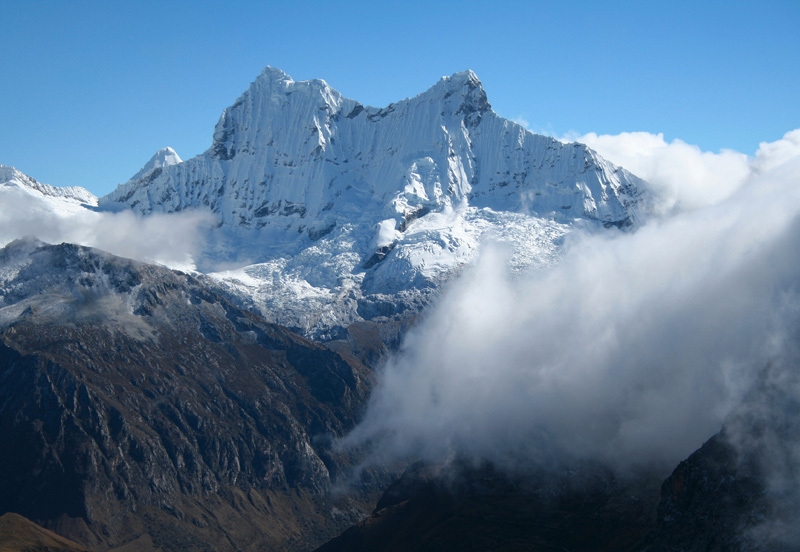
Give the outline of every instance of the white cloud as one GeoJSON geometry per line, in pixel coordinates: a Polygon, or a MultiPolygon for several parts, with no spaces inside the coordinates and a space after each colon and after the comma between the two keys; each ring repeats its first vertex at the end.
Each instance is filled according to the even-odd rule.
{"type": "Polygon", "coordinates": [[[115,213],[99,212],[74,206],[65,212],[58,212],[52,204],[16,188],[2,189],[2,200],[0,204],[0,245],[4,245],[16,238],[27,236],[33,236],[47,243],[69,242],[98,248],[117,255],[147,262],[156,262],[170,267],[189,271],[194,269],[194,263],[204,244],[205,229],[210,225],[210,216],[204,213],[192,212],[173,214],[157,214],[146,217],[139,217],[128,211],[115,213]]]}
{"type": "Polygon", "coordinates": [[[783,138],[777,141],[769,143],[765,142],[761,143],[755,159],[753,163],[754,169],[759,172],[763,172],[776,167],[800,155],[800,129],[796,129],[785,134],[783,138]]]}
{"type": "Polygon", "coordinates": [[[458,280],[383,369],[363,423],[344,441],[344,445],[372,443],[373,449],[391,457],[418,457],[442,462],[457,454],[502,465],[539,464],[566,457],[599,460],[622,470],[640,463],[669,470],[720,428],[723,419],[769,359],[787,352],[786,344],[799,336],[786,334],[800,319],[800,256],[800,158],[753,176],[739,153],[708,156],[682,143],[663,144],[661,137],[630,135],[621,140],[632,157],[639,146],[651,171],[663,166],[665,184],[677,186],[685,199],[696,198],[695,209],[657,220],[631,234],[604,233],[573,238],[562,261],[551,271],[513,279],[506,271],[502,252],[486,249],[475,266],[458,280]],[[699,182],[710,173],[713,182],[698,196],[679,182],[679,169],[687,171],[686,179],[699,182]]]}
{"type": "Polygon", "coordinates": [[[719,153],[703,152],[697,147],[676,139],[668,143],[664,139],[663,134],[652,134],[644,132],[630,132],[617,135],[599,135],[591,133],[573,138],[577,141],[585,143],[610,161],[625,168],[649,182],[660,196],[660,210],[665,213],[675,208],[694,209],[715,204],[729,197],[742,185],[751,172],[747,155],[728,150],[719,153]]]}
{"type": "Polygon", "coordinates": [[[511,120],[524,128],[530,130],[530,123],[524,116],[520,115],[515,118],[511,120]]]}
{"type": "Polygon", "coordinates": [[[650,183],[659,197],[658,211],[665,214],[676,209],[691,210],[716,204],[730,197],[753,175],[766,171],[800,155],[800,129],[787,133],[782,139],[769,143],[763,142],[753,158],[731,150],[723,150],[718,153],[708,152],[677,139],[666,142],[662,134],[653,134],[645,132],[628,132],[615,135],[599,135],[592,133],[581,135],[572,134],[563,138],[562,141],[577,141],[586,144],[610,161],[627,169],[650,183]]]}

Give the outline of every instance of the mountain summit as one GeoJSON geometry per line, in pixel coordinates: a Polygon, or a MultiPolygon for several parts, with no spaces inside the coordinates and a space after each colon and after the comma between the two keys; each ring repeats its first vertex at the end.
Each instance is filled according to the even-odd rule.
{"type": "Polygon", "coordinates": [[[172,147],[166,147],[157,151],[138,173],[137,173],[129,180],[137,181],[143,178],[151,176],[157,169],[161,169],[165,167],[181,163],[182,160],[172,147]]]}
{"type": "Polygon", "coordinates": [[[551,138],[534,135],[512,122],[498,117],[492,110],[478,77],[471,70],[445,77],[419,96],[377,110],[344,97],[322,80],[296,82],[279,69],[267,68],[232,106],[225,109],[215,129],[212,147],[200,156],[167,170],[151,183],[142,181],[153,160],[129,182],[101,200],[104,205],[124,204],[144,214],[156,211],[172,212],[203,206],[218,214],[223,225],[248,228],[285,227],[287,222],[313,240],[321,219],[326,221],[349,206],[395,216],[399,227],[408,213],[425,204],[431,207],[468,203],[503,210],[522,210],[567,221],[579,216],[609,225],[628,225],[634,221],[637,179],[612,167],[583,145],[564,145],[551,138]]]}
{"type": "Polygon", "coordinates": [[[445,77],[422,94],[378,109],[342,96],[322,80],[295,81],[283,71],[268,67],[218,120],[210,149],[193,159],[141,173],[100,201],[101,209],[131,209],[141,214],[203,210],[217,218],[206,253],[197,266],[207,272],[238,265],[239,269],[217,274],[232,289],[240,290],[267,316],[312,335],[362,319],[386,316],[426,303],[425,295],[474,258],[484,237],[491,234],[512,244],[515,268],[548,263],[556,253],[560,237],[575,225],[628,227],[636,224],[643,197],[643,181],[604,160],[583,144],[567,144],[535,134],[493,112],[479,78],[471,70],[445,77]]]}

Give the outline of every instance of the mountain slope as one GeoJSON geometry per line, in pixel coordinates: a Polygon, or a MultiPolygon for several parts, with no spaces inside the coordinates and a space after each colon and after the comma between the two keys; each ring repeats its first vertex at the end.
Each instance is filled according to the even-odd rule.
{"type": "Polygon", "coordinates": [[[0,516],[0,552],[48,552],[52,551],[67,552],[89,552],[86,548],[78,544],[36,525],[23,517],[12,513],[8,513],[0,516]]]}
{"type": "Polygon", "coordinates": [[[209,246],[197,266],[212,273],[231,290],[271,319],[319,337],[359,320],[383,319],[418,312],[441,284],[473,259],[487,239],[511,244],[513,269],[548,265],[558,254],[561,237],[575,227],[634,226],[647,200],[643,181],[605,161],[583,144],[563,144],[549,137],[535,135],[494,113],[477,76],[469,71],[446,77],[421,95],[378,109],[344,97],[321,80],[296,82],[280,70],[267,68],[220,118],[209,150],[194,158],[133,179],[99,201],[102,209],[131,209],[140,214],[201,210],[213,213],[217,226],[208,233],[209,246]]]}
{"type": "Polygon", "coordinates": [[[68,244],[50,246],[34,240],[18,240],[0,251],[0,427],[5,443],[0,453],[0,472],[14,476],[0,479],[0,512],[14,511],[66,536],[95,547],[118,546],[146,536],[161,550],[183,550],[192,543],[222,550],[300,548],[314,543],[356,515],[358,504],[345,496],[338,504],[325,494],[333,479],[347,465],[328,449],[329,440],[351,428],[366,395],[369,374],[364,366],[235,307],[191,276],[68,244]]]}
{"type": "Polygon", "coordinates": [[[317,552],[457,551],[461,550],[502,551],[546,551],[553,550],[621,552],[631,550],[653,525],[658,485],[652,478],[622,479],[613,476],[608,471],[586,465],[511,476],[489,467],[415,465],[389,487],[369,517],[319,548],[317,552]]]}
{"type": "Polygon", "coordinates": [[[797,443],[800,427],[800,362],[777,357],[762,372],[743,402],[731,413],[721,430],[678,466],[662,485],[656,526],[639,550],[646,552],[718,550],[795,552],[800,550],[800,526],[797,521],[800,508],[800,488],[797,483],[800,472],[800,448],[797,443]]]}

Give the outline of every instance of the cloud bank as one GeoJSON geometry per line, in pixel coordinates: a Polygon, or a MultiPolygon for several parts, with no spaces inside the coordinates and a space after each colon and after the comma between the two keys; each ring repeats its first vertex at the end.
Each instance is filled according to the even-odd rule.
{"type": "Polygon", "coordinates": [[[619,136],[617,146],[633,155],[636,143],[643,147],[644,178],[662,175],[661,185],[694,208],[652,221],[634,233],[573,234],[558,265],[549,271],[510,277],[502,244],[485,247],[477,263],[454,284],[383,369],[363,422],[343,441],[343,446],[370,444],[376,460],[412,457],[440,463],[459,456],[516,468],[571,459],[599,461],[619,470],[645,466],[669,470],[719,430],[725,417],[745,394],[768,360],[791,354],[800,314],[800,156],[786,154],[797,146],[798,131],[793,131],[779,144],[763,144],[754,161],[733,153],[707,155],[682,143],[664,144],[660,137],[632,135],[619,136]]]}
{"type": "Polygon", "coordinates": [[[139,217],[130,212],[98,212],[76,206],[68,212],[56,213],[51,204],[21,190],[12,188],[3,190],[0,202],[0,247],[19,237],[33,236],[47,243],[69,242],[98,248],[116,255],[142,261],[159,263],[169,267],[188,271],[194,269],[195,260],[203,250],[205,230],[210,224],[210,216],[204,213],[192,212],[173,214],[154,214],[147,217],[139,217]]]}

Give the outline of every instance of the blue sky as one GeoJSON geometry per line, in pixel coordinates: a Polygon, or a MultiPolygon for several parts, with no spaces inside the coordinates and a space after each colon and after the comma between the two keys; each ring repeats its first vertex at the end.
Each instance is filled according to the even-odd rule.
{"type": "Polygon", "coordinates": [[[2,43],[0,50],[0,163],[15,166],[40,181],[60,186],[81,185],[102,196],[136,172],[158,148],[170,145],[186,160],[208,148],[219,113],[239,96],[267,64],[280,68],[298,80],[321,78],[346,95],[376,107],[419,94],[443,76],[469,68],[479,75],[495,110],[504,117],[526,120],[532,130],[561,136],[571,132],[609,134],[631,131],[663,132],[667,141],[678,138],[708,151],[732,149],[752,155],[761,141],[773,141],[800,124],[800,0],[745,2],[483,2],[467,1],[339,2],[287,1],[222,3],[215,1],[84,1],[0,0],[2,43]]]}

